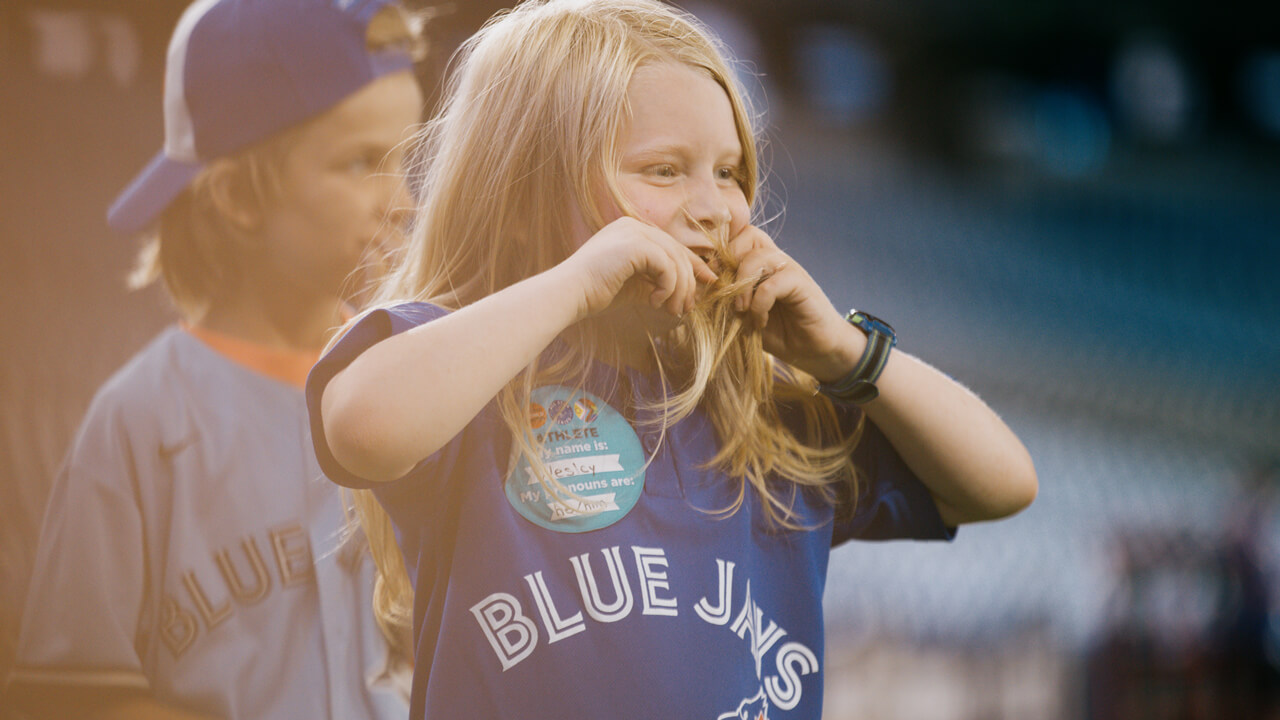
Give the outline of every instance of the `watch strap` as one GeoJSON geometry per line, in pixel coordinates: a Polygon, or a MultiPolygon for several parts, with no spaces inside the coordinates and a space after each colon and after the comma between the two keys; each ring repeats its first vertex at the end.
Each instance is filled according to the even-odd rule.
{"type": "Polygon", "coordinates": [[[886,364],[892,349],[896,344],[896,334],[892,327],[877,317],[852,309],[845,317],[846,321],[863,331],[867,337],[866,347],[858,362],[846,375],[830,383],[819,383],[818,390],[832,399],[861,405],[875,399],[879,393],[876,383],[886,364]]]}

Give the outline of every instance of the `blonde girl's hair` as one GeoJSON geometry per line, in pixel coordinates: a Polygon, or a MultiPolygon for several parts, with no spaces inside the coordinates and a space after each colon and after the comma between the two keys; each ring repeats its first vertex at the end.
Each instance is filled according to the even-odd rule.
{"type": "MultiPolygon", "coordinates": [[[[627,90],[638,67],[670,61],[703,71],[722,86],[731,103],[744,158],[737,178],[748,201],[754,205],[760,182],[753,117],[724,51],[696,19],[656,0],[531,0],[493,18],[457,51],[440,111],[420,135],[421,201],[412,238],[398,266],[385,278],[373,299],[374,306],[418,299],[454,310],[555,266],[575,251],[575,226],[598,231],[606,216],[601,194],[625,212],[632,210],[618,188],[619,136],[628,115],[627,90]]],[[[701,405],[717,430],[720,451],[708,462],[739,482],[734,499],[725,507],[703,509],[712,514],[732,514],[744,503],[749,486],[780,529],[805,527],[793,510],[796,493],[813,492],[833,503],[840,488],[852,489],[855,476],[851,458],[858,433],[839,432],[836,409],[816,392],[816,381],[766,355],[759,335],[733,311],[733,299],[752,282],[718,281],[677,331],[652,341],[655,358],[673,392],[651,403],[661,432],[701,405]],[[783,406],[805,418],[803,437],[794,435],[780,417],[783,406]]],[[[552,381],[580,386],[593,358],[621,367],[617,348],[596,345],[589,335],[569,329],[570,350],[551,362],[530,364],[499,393],[496,403],[518,449],[536,469],[542,464],[527,411],[533,388],[552,381]]],[[[381,571],[403,571],[388,517],[368,490],[356,492],[355,505],[381,571]]],[[[384,576],[378,606],[386,619],[407,622],[412,614],[408,579],[384,576]]],[[[712,238],[722,252],[721,265],[732,272],[734,259],[722,254],[728,238],[712,238]]],[[[543,483],[560,497],[572,494],[548,478],[543,483]]]]}
{"type": "MultiPolygon", "coordinates": [[[[174,305],[187,322],[198,322],[219,294],[235,287],[246,263],[256,262],[253,251],[259,217],[283,196],[282,173],[286,160],[307,122],[289,127],[239,152],[210,161],[193,182],[164,209],[154,229],[145,237],[126,284],[132,289],[140,289],[162,280],[174,305]]],[[[422,28],[430,14],[407,12],[398,5],[386,5],[371,18],[365,30],[365,43],[371,52],[393,48],[404,50],[418,60],[427,50],[422,28]]]]}

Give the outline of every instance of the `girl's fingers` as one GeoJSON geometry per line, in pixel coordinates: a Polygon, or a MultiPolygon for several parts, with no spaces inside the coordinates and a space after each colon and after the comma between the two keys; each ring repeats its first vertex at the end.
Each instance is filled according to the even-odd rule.
{"type": "Polygon", "coordinates": [[[662,309],[678,317],[692,309],[697,299],[700,285],[714,282],[718,275],[702,257],[659,228],[631,218],[620,218],[597,233],[601,240],[597,250],[590,255],[591,261],[613,266],[614,296],[625,288],[626,294],[657,309],[662,309]]]}
{"type": "Polygon", "coordinates": [[[690,287],[692,283],[692,271],[687,262],[681,262],[682,258],[669,257],[669,261],[672,268],[675,283],[673,291],[666,304],[666,311],[675,316],[680,316],[684,314],[690,287]]]}
{"type": "Polygon", "coordinates": [[[726,247],[727,254],[731,257],[736,259],[740,262],[747,254],[756,248],[754,235],[748,231],[744,231],[730,240],[726,247]]]}
{"type": "Polygon", "coordinates": [[[688,248],[684,248],[684,254],[688,261],[685,265],[689,270],[690,285],[689,285],[685,312],[692,310],[697,300],[700,286],[712,283],[717,279],[718,275],[702,257],[688,248]]]}
{"type": "Polygon", "coordinates": [[[691,259],[691,265],[696,281],[703,284],[709,284],[715,281],[718,277],[717,273],[701,256],[686,248],[687,252],[691,259]]]}
{"type": "Polygon", "coordinates": [[[681,298],[680,311],[679,315],[683,316],[687,312],[692,309],[693,304],[697,291],[697,282],[692,264],[688,262],[683,262],[680,264],[682,278],[684,281],[681,298]]]}
{"type": "Polygon", "coordinates": [[[661,261],[650,260],[651,268],[645,274],[650,282],[655,286],[650,295],[650,303],[655,309],[661,308],[669,302],[671,297],[676,293],[678,286],[678,278],[675,268],[668,263],[661,261]]]}
{"type": "Polygon", "coordinates": [[[728,252],[731,256],[740,260],[753,250],[762,249],[778,250],[777,246],[768,234],[756,227],[749,225],[729,241],[727,248],[728,252]]]}
{"type": "Polygon", "coordinates": [[[757,326],[763,328],[767,324],[770,312],[775,305],[779,297],[787,292],[787,284],[785,279],[776,272],[762,277],[749,294],[749,304],[746,309],[757,326]]]}
{"type": "Polygon", "coordinates": [[[737,274],[738,279],[753,279],[753,285],[749,290],[735,299],[735,308],[740,312],[744,312],[754,305],[753,298],[762,284],[785,270],[792,265],[791,260],[783,253],[774,249],[767,249],[762,248],[751,251],[741,258],[737,274]]]}
{"type": "Polygon", "coordinates": [[[655,243],[657,251],[649,261],[652,265],[650,279],[657,286],[650,298],[651,306],[661,308],[676,316],[681,316],[691,310],[696,300],[699,281],[709,282],[716,277],[705,262],[689,249],[671,239],[655,243]]]}
{"type": "MultiPolygon", "coordinates": [[[[729,241],[727,251],[739,262],[737,278],[756,278],[757,284],[778,271],[788,262],[787,258],[777,247],[770,236],[755,226],[748,226],[729,241]]],[[[735,299],[735,307],[740,312],[745,312],[750,305],[753,290],[735,299]]]]}
{"type": "Polygon", "coordinates": [[[675,262],[661,242],[645,242],[640,248],[643,265],[638,269],[640,274],[654,286],[649,299],[650,305],[656,309],[669,308],[674,298],[680,294],[681,283],[679,263],[675,262]]]}
{"type": "Polygon", "coordinates": [[[717,276],[707,263],[689,248],[670,238],[664,236],[658,244],[663,249],[674,279],[674,284],[671,294],[664,297],[664,306],[672,315],[681,316],[692,310],[697,299],[699,285],[713,282],[717,276]]]}

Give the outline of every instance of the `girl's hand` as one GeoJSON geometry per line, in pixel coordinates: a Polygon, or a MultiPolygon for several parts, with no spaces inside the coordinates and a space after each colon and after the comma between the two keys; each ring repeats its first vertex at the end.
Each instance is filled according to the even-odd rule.
{"type": "Polygon", "coordinates": [[[824,381],[832,381],[842,376],[855,365],[865,346],[865,337],[846,322],[809,274],[796,262],[780,250],[767,234],[755,226],[748,226],[729,242],[728,251],[739,261],[738,279],[756,278],[754,286],[735,300],[737,310],[748,314],[752,322],[761,329],[764,349],[787,363],[824,381]]]}
{"type": "Polygon", "coordinates": [[[578,315],[580,321],[621,303],[633,303],[664,310],[674,316],[680,317],[692,308],[697,296],[699,283],[710,283],[717,277],[703,259],[662,230],[631,217],[622,217],[608,224],[589,239],[558,267],[580,283],[582,300],[578,315]]]}

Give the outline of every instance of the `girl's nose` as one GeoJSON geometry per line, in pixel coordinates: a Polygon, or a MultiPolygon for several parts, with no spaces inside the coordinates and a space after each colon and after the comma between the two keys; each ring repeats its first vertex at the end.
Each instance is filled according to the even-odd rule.
{"type": "Polygon", "coordinates": [[[691,223],[704,230],[713,231],[730,223],[731,219],[731,213],[730,208],[717,184],[713,181],[698,182],[691,190],[687,203],[688,217],[691,223]]]}

